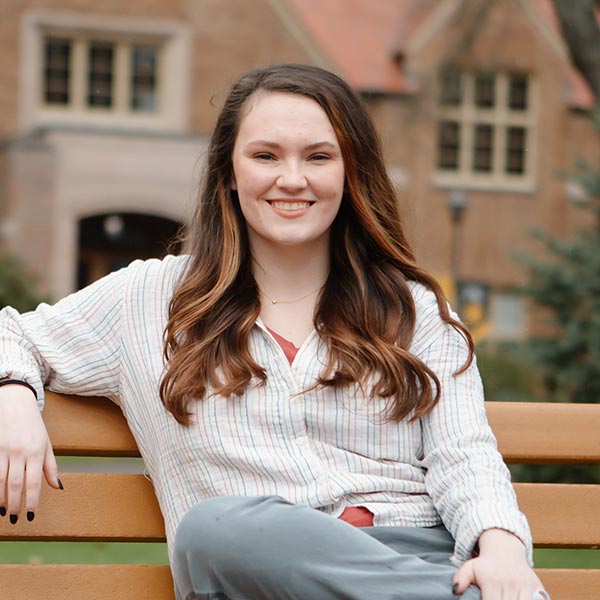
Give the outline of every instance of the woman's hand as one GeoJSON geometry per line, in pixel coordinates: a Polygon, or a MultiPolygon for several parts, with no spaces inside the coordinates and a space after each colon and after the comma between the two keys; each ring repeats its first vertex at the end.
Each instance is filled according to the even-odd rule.
{"type": "Polygon", "coordinates": [[[465,562],[454,576],[455,594],[463,594],[471,583],[480,588],[482,600],[543,600],[543,596],[535,596],[535,591],[544,589],[542,583],[528,563],[524,546],[518,538],[509,532],[499,529],[491,529],[486,531],[479,537],[479,556],[465,562]]]}
{"type": "Polygon", "coordinates": [[[34,395],[28,388],[18,385],[7,385],[0,388],[0,515],[5,516],[8,512],[11,523],[16,523],[21,509],[25,510],[29,521],[33,520],[38,507],[43,473],[49,485],[57,489],[63,489],[58,476],[58,469],[50,441],[34,395]]]}

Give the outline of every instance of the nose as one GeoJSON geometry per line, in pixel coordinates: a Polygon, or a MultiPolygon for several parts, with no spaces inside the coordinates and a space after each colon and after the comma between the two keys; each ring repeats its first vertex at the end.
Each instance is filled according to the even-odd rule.
{"type": "Polygon", "coordinates": [[[305,174],[304,174],[300,165],[295,162],[296,161],[283,164],[276,183],[282,189],[293,191],[294,190],[301,190],[307,186],[307,180],[305,174]]]}

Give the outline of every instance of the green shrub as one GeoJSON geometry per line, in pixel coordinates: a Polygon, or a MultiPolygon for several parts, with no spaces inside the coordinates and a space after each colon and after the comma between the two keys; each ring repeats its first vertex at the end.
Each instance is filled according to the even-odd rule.
{"type": "Polygon", "coordinates": [[[49,300],[48,298],[40,294],[37,290],[37,283],[35,279],[27,270],[22,260],[14,256],[7,254],[0,254],[0,308],[7,306],[13,307],[21,312],[32,310],[41,302],[49,300]]]}
{"type": "Polygon", "coordinates": [[[486,399],[494,401],[530,401],[535,399],[537,383],[539,375],[533,365],[527,345],[514,343],[496,344],[494,345],[483,343],[477,348],[477,356],[479,369],[482,376],[486,399]]]}

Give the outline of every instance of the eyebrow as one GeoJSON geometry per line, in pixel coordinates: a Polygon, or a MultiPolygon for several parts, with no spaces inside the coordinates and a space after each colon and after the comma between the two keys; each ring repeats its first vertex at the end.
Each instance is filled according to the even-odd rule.
{"type": "MultiPolygon", "coordinates": [[[[247,144],[250,146],[259,145],[277,149],[281,148],[281,145],[275,142],[264,140],[258,139],[260,140],[253,140],[247,144]]],[[[317,148],[326,147],[337,149],[337,146],[329,141],[322,141],[310,144],[305,147],[305,150],[312,150],[317,148]]]]}

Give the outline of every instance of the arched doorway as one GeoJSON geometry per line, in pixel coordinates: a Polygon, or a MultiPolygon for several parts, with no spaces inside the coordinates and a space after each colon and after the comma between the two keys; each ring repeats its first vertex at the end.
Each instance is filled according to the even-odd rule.
{"type": "Polygon", "coordinates": [[[128,264],[135,259],[146,259],[156,257],[162,257],[170,251],[176,253],[179,249],[179,243],[172,243],[182,226],[179,222],[167,218],[145,214],[120,212],[113,212],[86,217],[79,221],[78,232],[78,250],[77,289],[84,287],[103,276],[128,264]]]}

